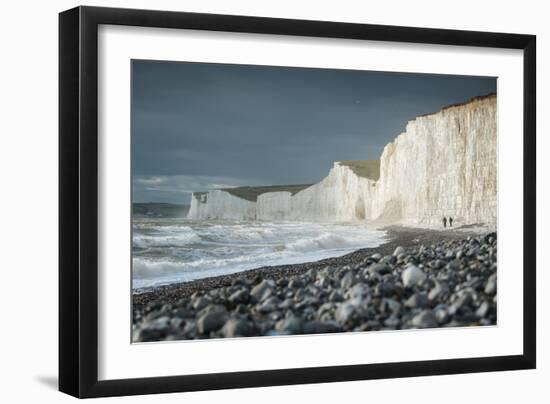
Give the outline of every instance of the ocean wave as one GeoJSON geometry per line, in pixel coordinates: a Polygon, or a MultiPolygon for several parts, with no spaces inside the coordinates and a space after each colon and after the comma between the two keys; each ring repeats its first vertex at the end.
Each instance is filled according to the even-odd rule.
{"type": "Polygon", "coordinates": [[[201,239],[199,235],[193,232],[186,232],[175,235],[157,235],[133,234],[133,246],[140,248],[163,247],[181,247],[201,242],[201,239]]]}
{"type": "Polygon", "coordinates": [[[151,226],[147,228],[134,230],[133,243],[135,247],[133,258],[133,284],[134,288],[188,281],[212,276],[223,275],[261,267],[309,262],[342,255],[360,248],[377,246],[385,242],[385,233],[365,226],[340,224],[261,222],[238,223],[234,222],[220,223],[206,221],[169,226],[166,221],[161,221],[157,227],[151,226]]]}
{"type": "Polygon", "coordinates": [[[202,278],[229,274],[268,265],[264,262],[274,261],[275,257],[265,256],[260,259],[256,256],[248,256],[244,255],[227,259],[221,259],[209,258],[199,259],[189,262],[181,262],[166,260],[155,260],[138,258],[134,258],[132,267],[133,287],[137,288],[155,286],[177,282],[186,282],[202,278]]]}
{"type": "Polygon", "coordinates": [[[246,268],[251,269],[258,265],[260,260],[269,260],[275,258],[273,255],[277,253],[265,254],[263,256],[241,255],[229,258],[200,258],[187,262],[180,262],[168,260],[153,260],[149,258],[133,258],[133,275],[139,277],[156,276],[156,275],[176,273],[184,274],[188,272],[199,270],[202,272],[206,271],[210,272],[214,269],[219,268],[231,269],[235,267],[240,268],[246,268]]]}
{"type": "Polygon", "coordinates": [[[207,239],[211,241],[226,242],[249,242],[268,241],[278,237],[282,234],[276,234],[273,228],[248,227],[239,225],[240,226],[212,226],[201,230],[201,234],[207,239]]]}
{"type": "Polygon", "coordinates": [[[366,244],[367,240],[361,238],[356,236],[346,236],[338,234],[328,233],[322,233],[321,235],[311,238],[306,238],[298,240],[285,244],[287,250],[299,252],[309,252],[321,250],[329,250],[345,248],[364,245],[366,244]]]}
{"type": "Polygon", "coordinates": [[[180,263],[162,260],[156,261],[138,259],[134,258],[133,261],[132,273],[134,277],[141,278],[147,278],[153,276],[157,276],[177,273],[181,272],[182,264],[180,263]]]}

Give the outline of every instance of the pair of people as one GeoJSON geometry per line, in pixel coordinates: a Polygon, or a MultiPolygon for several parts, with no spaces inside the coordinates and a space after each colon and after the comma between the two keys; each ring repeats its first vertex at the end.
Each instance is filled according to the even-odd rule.
{"type": "MultiPolygon", "coordinates": [[[[443,217],[443,225],[445,229],[447,225],[447,218],[445,217],[443,217]]],[[[453,218],[451,217],[449,217],[448,222],[449,222],[449,226],[452,227],[453,222],[453,218]]]]}

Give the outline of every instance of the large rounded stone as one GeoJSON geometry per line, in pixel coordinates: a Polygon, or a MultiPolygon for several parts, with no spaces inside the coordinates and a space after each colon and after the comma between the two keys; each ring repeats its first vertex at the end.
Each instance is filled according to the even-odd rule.
{"type": "Polygon", "coordinates": [[[407,268],[403,271],[402,276],[402,282],[405,287],[412,287],[418,284],[426,279],[425,273],[420,269],[414,265],[407,265],[407,268]]]}
{"type": "Polygon", "coordinates": [[[197,327],[198,331],[202,334],[206,334],[212,331],[218,330],[219,328],[223,326],[228,316],[226,311],[223,306],[209,306],[202,311],[200,316],[197,322],[197,327]]]}
{"type": "Polygon", "coordinates": [[[247,320],[239,318],[229,318],[225,323],[221,331],[224,337],[242,337],[249,336],[253,334],[253,328],[251,324],[247,320]]]}
{"type": "Polygon", "coordinates": [[[413,318],[411,321],[411,325],[418,328],[430,328],[437,327],[438,323],[435,316],[431,310],[424,310],[413,318]]]}
{"type": "Polygon", "coordinates": [[[394,250],[393,254],[396,258],[397,257],[400,255],[405,253],[405,251],[404,247],[400,246],[399,246],[394,250]]]}
{"type": "Polygon", "coordinates": [[[251,290],[250,294],[255,301],[261,301],[267,299],[273,293],[272,290],[276,286],[274,281],[269,279],[265,279],[255,286],[251,290]]]}
{"type": "Polygon", "coordinates": [[[250,295],[246,289],[241,289],[234,292],[234,293],[229,296],[228,301],[235,304],[243,304],[248,302],[250,298],[250,295]]]}
{"type": "Polygon", "coordinates": [[[335,317],[336,321],[340,324],[345,324],[351,320],[356,311],[356,306],[348,302],[342,302],[338,307],[335,313],[335,317]]]}
{"type": "Polygon", "coordinates": [[[283,331],[287,333],[293,334],[297,334],[302,332],[303,322],[300,318],[294,315],[290,315],[290,316],[277,322],[275,329],[278,331],[283,331]]]}
{"type": "Polygon", "coordinates": [[[424,308],[429,304],[429,300],[426,294],[424,293],[415,293],[405,302],[405,306],[409,307],[410,308],[424,308]]]}

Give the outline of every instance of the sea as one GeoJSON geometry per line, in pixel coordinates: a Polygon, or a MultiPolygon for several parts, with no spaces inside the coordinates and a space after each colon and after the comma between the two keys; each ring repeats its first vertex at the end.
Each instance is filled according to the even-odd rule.
{"type": "Polygon", "coordinates": [[[134,290],[194,280],[213,276],[224,275],[261,267],[310,262],[332,257],[341,256],[361,248],[378,246],[386,242],[386,233],[364,224],[350,223],[285,222],[198,220],[170,217],[134,217],[132,227],[132,282],[134,290]]]}

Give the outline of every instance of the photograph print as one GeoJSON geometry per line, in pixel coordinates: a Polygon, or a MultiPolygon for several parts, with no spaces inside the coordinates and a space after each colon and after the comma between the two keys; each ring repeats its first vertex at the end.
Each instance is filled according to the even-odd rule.
{"type": "Polygon", "coordinates": [[[358,332],[465,327],[496,326],[497,318],[497,78],[489,77],[167,61],[131,60],[132,193],[132,343],[144,342],[358,332]]]}

